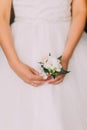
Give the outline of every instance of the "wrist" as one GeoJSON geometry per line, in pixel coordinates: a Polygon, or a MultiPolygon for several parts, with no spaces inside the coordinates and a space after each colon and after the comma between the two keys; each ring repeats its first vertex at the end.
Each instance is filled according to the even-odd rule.
{"type": "Polygon", "coordinates": [[[71,58],[71,54],[63,52],[62,57],[62,61],[67,62],[69,62],[70,58],[71,58]]]}
{"type": "Polygon", "coordinates": [[[64,55],[62,55],[61,61],[66,63],[70,61],[69,60],[70,58],[68,56],[64,55]]]}
{"type": "Polygon", "coordinates": [[[13,68],[19,64],[20,62],[19,58],[14,58],[16,59],[13,59],[9,61],[8,62],[11,67],[12,68],[13,68]]]}
{"type": "Polygon", "coordinates": [[[66,70],[68,69],[69,59],[70,61],[70,55],[66,55],[64,52],[62,55],[61,62],[63,69],[66,70]]]}

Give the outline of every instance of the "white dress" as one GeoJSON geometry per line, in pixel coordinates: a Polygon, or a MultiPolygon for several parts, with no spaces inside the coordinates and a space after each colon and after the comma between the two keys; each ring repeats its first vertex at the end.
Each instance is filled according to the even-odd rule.
{"type": "MultiPolygon", "coordinates": [[[[0,130],[87,130],[87,59],[87,34],[84,32],[76,48],[70,61],[69,67],[70,73],[66,75],[65,80],[61,84],[57,85],[48,85],[47,83],[37,88],[31,86],[23,82],[13,71],[8,64],[8,63],[2,50],[0,50],[0,130]]],[[[23,62],[37,69],[38,63],[43,56],[49,54],[49,52],[54,56],[59,56],[62,54],[69,32],[71,24],[71,6],[72,0],[13,0],[13,2],[15,13],[15,20],[11,27],[14,41],[14,45],[18,55],[23,62]]]]}

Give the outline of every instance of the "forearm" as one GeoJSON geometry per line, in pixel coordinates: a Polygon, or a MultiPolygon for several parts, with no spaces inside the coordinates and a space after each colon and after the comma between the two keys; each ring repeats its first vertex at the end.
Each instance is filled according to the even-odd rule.
{"type": "Polygon", "coordinates": [[[66,43],[64,50],[63,55],[65,59],[70,59],[71,55],[72,57],[73,52],[79,41],[84,29],[86,20],[86,12],[81,12],[83,13],[80,13],[77,15],[73,17],[71,26],[70,30],[66,43]]]}
{"type": "Polygon", "coordinates": [[[0,20],[0,44],[6,56],[9,63],[10,64],[12,64],[14,61],[14,64],[17,60],[18,62],[18,57],[15,50],[13,42],[13,40],[11,32],[10,26],[5,20],[1,19],[0,20]]]}

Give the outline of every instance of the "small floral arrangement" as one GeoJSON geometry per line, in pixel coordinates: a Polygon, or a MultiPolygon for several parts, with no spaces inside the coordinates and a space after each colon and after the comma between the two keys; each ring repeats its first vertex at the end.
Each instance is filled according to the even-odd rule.
{"type": "Polygon", "coordinates": [[[39,62],[40,66],[40,70],[41,76],[43,76],[44,79],[48,79],[47,78],[49,74],[54,78],[57,78],[55,77],[59,74],[66,74],[70,72],[68,71],[63,69],[62,65],[61,64],[61,60],[62,56],[61,56],[57,58],[51,56],[51,53],[49,53],[49,55],[42,58],[41,62],[39,62]]]}

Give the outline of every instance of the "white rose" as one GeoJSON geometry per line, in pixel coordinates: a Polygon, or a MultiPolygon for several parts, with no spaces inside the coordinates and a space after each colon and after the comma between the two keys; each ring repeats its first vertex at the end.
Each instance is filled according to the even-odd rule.
{"type": "Polygon", "coordinates": [[[57,72],[60,72],[61,70],[61,68],[57,68],[57,72]]]}
{"type": "Polygon", "coordinates": [[[48,69],[48,68],[52,67],[51,66],[48,61],[44,64],[44,67],[48,69]]]}
{"type": "Polygon", "coordinates": [[[58,64],[57,59],[54,57],[49,57],[48,62],[50,64],[53,66],[57,66],[58,64]]]}

